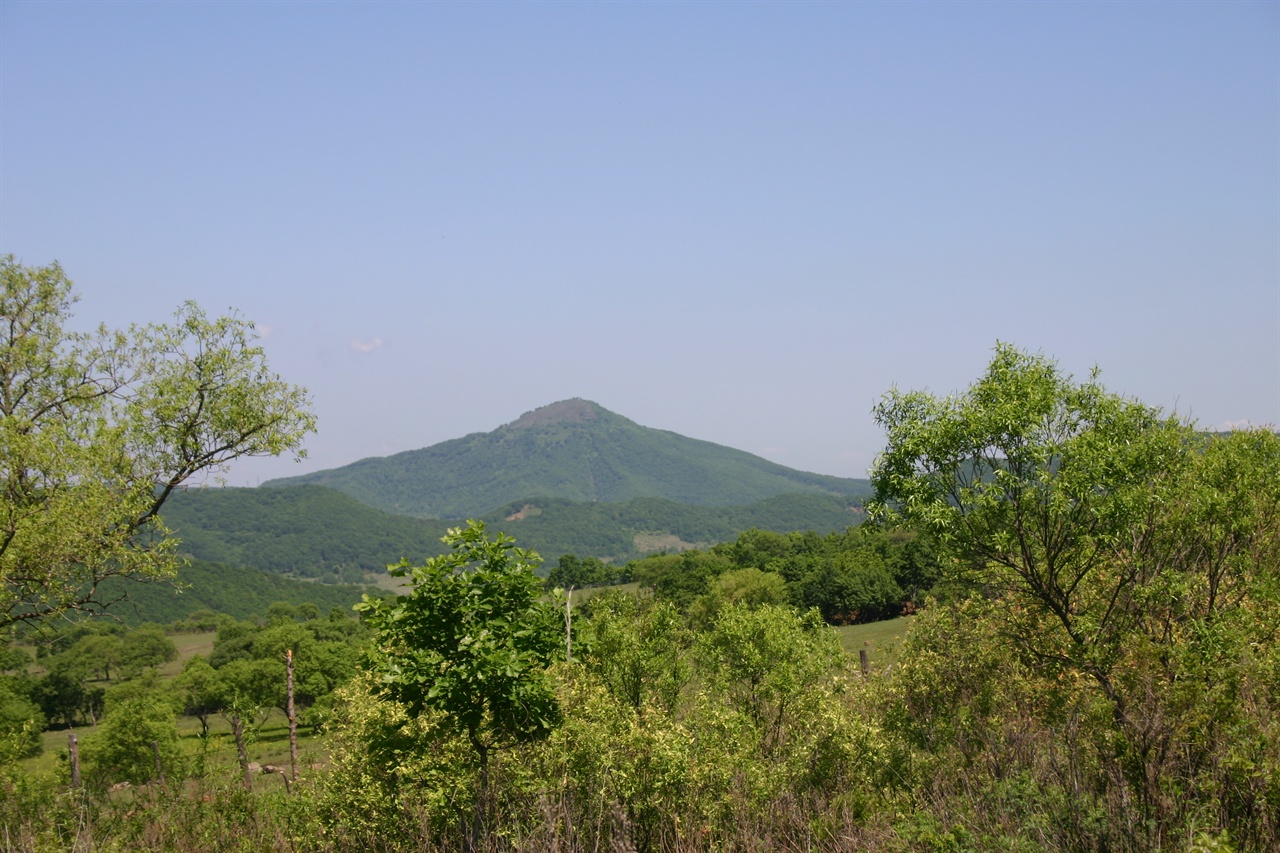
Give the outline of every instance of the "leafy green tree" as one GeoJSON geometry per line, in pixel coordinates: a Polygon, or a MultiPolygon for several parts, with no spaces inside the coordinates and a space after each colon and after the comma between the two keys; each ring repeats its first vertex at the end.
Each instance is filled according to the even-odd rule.
{"type": "Polygon", "coordinates": [[[187,661],[182,671],[173,682],[182,705],[182,713],[197,718],[201,724],[201,738],[208,739],[210,718],[221,710],[223,698],[227,692],[222,682],[220,674],[199,654],[187,661]]]}
{"type": "Polygon", "coordinates": [[[731,605],[722,609],[711,629],[699,637],[695,648],[703,672],[708,681],[721,689],[732,706],[745,713],[758,728],[766,754],[777,747],[798,699],[817,684],[842,659],[838,639],[814,609],[801,614],[789,606],[769,605],[753,608],[740,605],[731,605]]]}
{"type": "Polygon", "coordinates": [[[16,683],[16,679],[0,677],[0,766],[18,759],[39,755],[42,750],[42,733],[45,727],[45,718],[40,709],[16,683]]]}
{"type": "Polygon", "coordinates": [[[482,522],[470,521],[466,527],[453,529],[443,538],[452,551],[415,567],[404,561],[389,570],[394,576],[410,578],[412,592],[389,600],[368,598],[359,606],[376,635],[386,694],[416,714],[429,710],[446,713],[450,726],[464,733],[473,748],[480,781],[474,832],[483,833],[483,809],[488,795],[490,755],[496,750],[546,737],[561,720],[561,711],[545,672],[549,665],[564,654],[564,625],[558,609],[542,598],[542,584],[533,572],[539,559],[536,553],[514,547],[514,540],[502,534],[489,538],[482,522]]]}
{"type": "Polygon", "coordinates": [[[68,674],[74,673],[83,680],[93,678],[108,682],[114,675],[119,678],[124,654],[124,644],[120,635],[109,633],[86,633],[66,650],[49,661],[50,667],[58,669],[68,674]]]}
{"type": "Polygon", "coordinates": [[[735,603],[751,608],[769,604],[784,604],[788,601],[787,585],[783,577],[776,572],[750,568],[729,570],[710,580],[708,592],[693,603],[689,610],[690,621],[695,627],[703,628],[712,624],[721,608],[735,603]]]}
{"type": "Polygon", "coordinates": [[[1280,843],[1280,828],[1263,802],[1280,802],[1280,759],[1263,760],[1268,768],[1246,782],[1220,733],[1231,729],[1231,742],[1251,742],[1264,756],[1275,692],[1274,626],[1280,623],[1280,437],[1259,429],[1214,439],[1137,401],[1106,392],[1095,375],[1078,384],[1051,360],[1000,344],[985,376],[963,393],[940,399],[928,393],[891,391],[875,411],[889,441],[872,474],[878,496],[871,509],[881,519],[901,517],[933,533],[944,553],[947,579],[990,601],[997,615],[986,622],[996,648],[1008,649],[1042,684],[1050,707],[1085,707],[1090,697],[1107,712],[1087,715],[1087,734],[1106,763],[1095,784],[1109,796],[1119,830],[1101,846],[1164,848],[1213,802],[1221,827],[1262,850],[1280,843]]]}
{"type": "Polygon", "coordinates": [[[183,771],[184,758],[176,726],[176,713],[167,698],[159,694],[141,693],[115,704],[104,717],[98,730],[85,740],[84,757],[91,783],[102,786],[123,780],[135,785],[145,784],[163,774],[167,781],[180,777],[183,771]]]}
{"type": "Polygon", "coordinates": [[[877,553],[868,547],[839,554],[821,561],[795,585],[796,595],[803,606],[817,608],[827,623],[838,624],[876,620],[898,615],[904,595],[877,553]]]}
{"type": "Polygon", "coordinates": [[[127,678],[136,676],[144,670],[176,659],[178,653],[176,645],[158,626],[145,626],[125,634],[121,639],[120,667],[122,675],[127,678]]]}
{"type": "Polygon", "coordinates": [[[579,558],[573,554],[563,554],[557,564],[549,573],[547,579],[547,587],[551,589],[583,588],[614,584],[619,582],[620,571],[616,567],[609,565],[594,557],[579,558]]]}
{"type": "Polygon", "coordinates": [[[636,710],[650,704],[670,713],[674,708],[680,692],[693,674],[689,653],[693,636],[684,626],[680,613],[671,603],[653,598],[612,590],[592,598],[588,603],[590,641],[584,659],[586,668],[600,679],[617,699],[636,710]]]}
{"type": "Polygon", "coordinates": [[[104,690],[100,687],[91,686],[86,683],[85,672],[56,667],[36,682],[33,697],[49,721],[59,723],[68,728],[74,727],[82,719],[94,724],[102,709],[104,690]]]}
{"type": "Polygon", "coordinates": [[[252,782],[246,746],[271,709],[282,705],[285,686],[285,667],[282,661],[242,658],[231,661],[217,670],[218,678],[208,685],[218,691],[213,701],[230,724],[240,764],[245,790],[251,789],[252,782]]]}
{"type": "Polygon", "coordinates": [[[24,267],[9,254],[0,258],[0,416],[0,530],[0,628],[19,622],[38,621],[69,612],[95,612],[111,603],[99,593],[103,581],[112,577],[151,579],[172,576],[180,559],[158,514],[170,495],[194,477],[222,472],[235,458],[295,452],[314,424],[305,392],[270,373],[250,323],[234,315],[211,320],[192,302],[180,308],[171,324],[80,334],[67,328],[75,295],[60,266],[24,267]]]}

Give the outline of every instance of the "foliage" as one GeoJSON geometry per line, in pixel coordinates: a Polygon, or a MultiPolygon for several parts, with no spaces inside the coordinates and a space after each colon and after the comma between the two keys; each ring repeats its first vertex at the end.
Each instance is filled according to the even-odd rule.
{"type": "Polygon", "coordinates": [[[412,593],[389,600],[367,598],[359,607],[378,639],[384,683],[388,694],[417,715],[428,708],[448,715],[452,724],[467,734],[483,770],[490,751],[546,736],[559,721],[561,712],[543,672],[563,647],[563,627],[558,611],[540,598],[541,585],[533,572],[538,560],[537,554],[516,548],[508,536],[486,537],[484,523],[472,521],[464,528],[453,528],[445,538],[452,551],[416,567],[404,560],[390,571],[411,578],[412,593]]]}
{"type": "Polygon", "coordinates": [[[591,599],[588,604],[587,652],[584,657],[586,667],[610,692],[617,700],[637,710],[650,706],[671,712],[693,672],[689,653],[693,635],[684,626],[678,610],[668,602],[610,590],[591,599]]]}
{"type": "Polygon", "coordinates": [[[87,780],[92,785],[102,787],[119,781],[140,785],[164,775],[167,781],[172,781],[182,776],[184,759],[176,727],[176,715],[170,702],[164,696],[143,693],[115,704],[104,717],[97,731],[84,740],[83,751],[87,780]]]}
{"type": "Polygon", "coordinates": [[[817,685],[823,677],[837,665],[842,656],[837,636],[824,623],[816,611],[798,612],[786,606],[769,605],[753,608],[742,605],[729,605],[721,610],[712,628],[700,637],[697,646],[698,659],[707,678],[724,696],[730,707],[748,715],[764,742],[766,753],[778,747],[799,696],[817,685]]]}
{"type": "Polygon", "coordinates": [[[1017,709],[1041,723],[1046,712],[1070,713],[1101,763],[1081,770],[1097,784],[1109,834],[1099,846],[1156,847],[1169,845],[1176,828],[1206,820],[1233,829],[1233,836],[1263,848],[1280,840],[1272,806],[1280,801],[1275,773],[1240,774],[1239,742],[1265,756],[1275,722],[1274,639],[1280,608],[1280,437],[1261,429],[1208,438],[1146,406],[1106,392],[1095,378],[1078,385],[1049,360],[1000,345],[987,374],[964,394],[942,399],[921,393],[891,392],[876,411],[890,441],[872,476],[879,492],[874,510],[884,518],[898,513],[933,530],[952,559],[947,571],[995,608],[980,641],[1016,655],[1015,661],[994,661],[1006,686],[1015,665],[1035,679],[1047,710],[1017,709]]]}
{"type": "MultiPolygon", "coordinates": [[[[165,505],[164,520],[181,540],[181,551],[197,559],[330,582],[360,582],[367,572],[381,572],[407,554],[419,560],[445,552],[439,539],[452,523],[413,518],[370,507],[330,488],[310,485],[285,488],[248,488],[192,489],[176,493],[165,505]]],[[[848,498],[818,494],[787,494],[739,506],[699,506],[658,498],[640,498],[614,503],[586,503],[557,498],[526,498],[503,506],[480,518],[493,528],[518,534],[521,541],[542,554],[604,560],[608,573],[643,552],[636,538],[693,543],[712,543],[731,540],[750,527],[786,532],[804,526],[824,533],[843,530],[862,516],[850,510],[848,498]]],[[[571,581],[558,586],[582,586],[571,581]]]]}
{"type": "Polygon", "coordinates": [[[835,624],[893,618],[917,601],[939,579],[935,549],[931,539],[902,528],[881,531],[867,525],[821,536],[813,531],[782,534],[753,527],[741,533],[737,539],[704,551],[688,551],[678,555],[658,555],[631,562],[626,571],[656,594],[692,611],[704,623],[723,602],[733,600],[779,603],[786,600],[798,606],[817,608],[827,622],[835,624]]]}
{"type": "Polygon", "coordinates": [[[626,573],[623,567],[607,564],[594,557],[579,558],[573,554],[563,554],[556,565],[548,574],[546,582],[547,589],[578,589],[601,586],[614,585],[626,582],[626,573]]]}
{"type": "Polygon", "coordinates": [[[41,734],[46,723],[43,713],[16,678],[0,676],[0,767],[18,759],[39,755],[42,750],[41,734]]]}
{"type": "Polygon", "coordinates": [[[74,297],[71,283],[58,265],[24,268],[11,255],[1,257],[0,337],[0,527],[0,627],[18,622],[43,620],[69,612],[95,612],[111,602],[101,596],[100,584],[109,577],[153,578],[171,576],[179,560],[157,513],[173,491],[195,476],[218,473],[237,457],[298,452],[302,437],[314,427],[304,390],[286,384],[268,370],[249,323],[235,315],[211,320],[193,303],[180,308],[173,323],[82,335],[67,328],[74,297]]]}
{"type": "Polygon", "coordinates": [[[281,574],[333,583],[362,583],[367,573],[378,573],[407,554],[420,558],[441,554],[445,550],[439,541],[447,525],[377,510],[333,489],[316,485],[282,489],[246,488],[189,489],[174,495],[164,508],[163,519],[180,539],[182,551],[198,560],[254,568],[273,575],[281,574]]]}

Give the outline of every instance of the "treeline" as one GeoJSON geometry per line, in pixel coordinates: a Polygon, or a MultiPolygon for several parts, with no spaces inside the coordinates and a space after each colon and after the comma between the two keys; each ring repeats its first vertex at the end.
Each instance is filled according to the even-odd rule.
{"type": "Polygon", "coordinates": [[[828,624],[845,624],[890,618],[913,610],[941,579],[937,550],[929,537],[907,529],[887,530],[864,526],[822,536],[813,531],[781,533],[751,528],[733,540],[707,549],[655,555],[615,566],[593,558],[563,555],[547,576],[547,588],[584,588],[636,582],[684,611],[713,612],[723,603],[790,604],[802,609],[816,609],[828,624]]]}

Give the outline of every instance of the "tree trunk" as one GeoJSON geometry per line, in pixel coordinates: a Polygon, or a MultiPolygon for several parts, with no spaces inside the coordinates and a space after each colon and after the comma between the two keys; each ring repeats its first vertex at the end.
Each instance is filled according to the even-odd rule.
{"type": "Polygon", "coordinates": [[[244,787],[246,791],[252,791],[252,780],[246,748],[243,723],[239,715],[231,715],[230,720],[240,765],[242,770],[244,787]]]}

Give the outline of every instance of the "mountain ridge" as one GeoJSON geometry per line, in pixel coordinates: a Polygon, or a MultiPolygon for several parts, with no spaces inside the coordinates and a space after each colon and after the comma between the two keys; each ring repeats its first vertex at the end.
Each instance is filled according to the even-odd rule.
{"type": "Polygon", "coordinates": [[[373,507],[396,513],[428,518],[462,518],[484,515],[502,505],[534,495],[586,502],[615,502],[644,497],[658,497],[695,506],[740,506],[783,494],[808,493],[848,496],[869,492],[869,481],[798,471],[730,447],[640,425],[587,399],[571,398],[534,409],[488,433],[480,432],[384,457],[369,457],[342,467],[264,482],[262,489],[308,484],[329,486],[373,507]]]}

